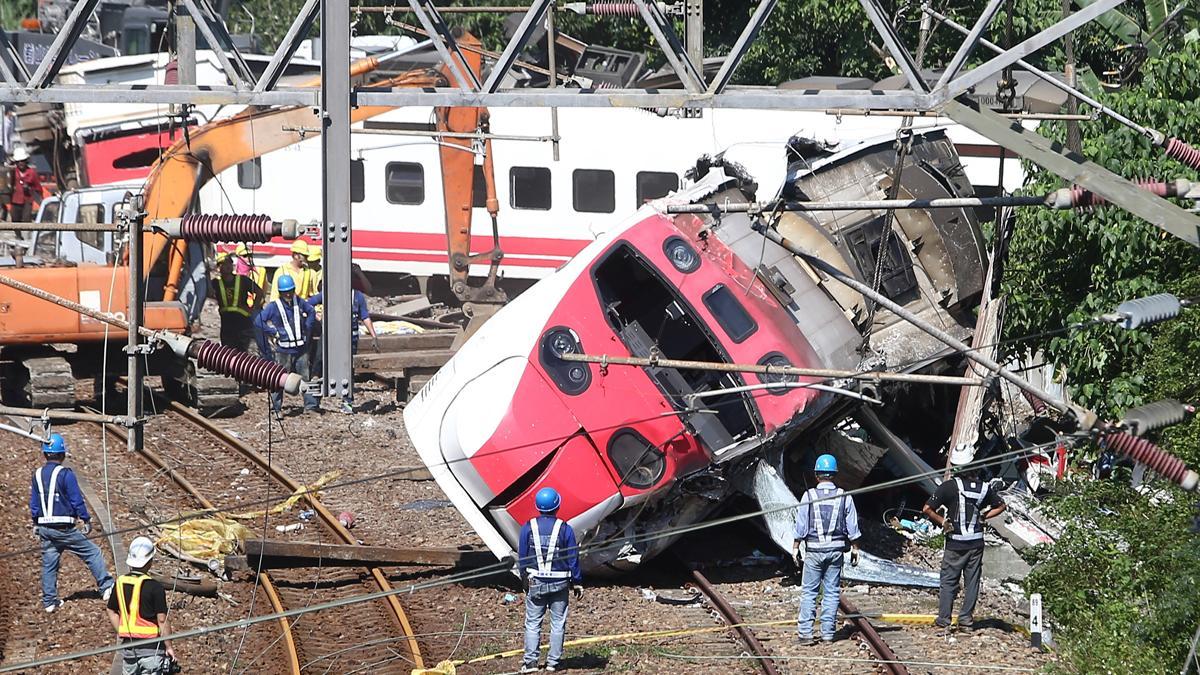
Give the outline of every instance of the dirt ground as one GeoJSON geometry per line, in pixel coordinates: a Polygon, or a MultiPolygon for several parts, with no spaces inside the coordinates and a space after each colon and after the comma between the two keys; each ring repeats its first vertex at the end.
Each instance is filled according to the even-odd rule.
{"type": "MultiPolygon", "coordinates": [[[[352,512],[355,535],[366,544],[482,548],[482,542],[431,480],[413,479],[407,470],[423,468],[403,429],[402,408],[385,385],[368,382],[358,384],[356,414],[334,412],[336,401],[324,400],[322,413],[300,414],[299,399],[291,399],[283,421],[270,421],[265,393],[245,396],[246,410],[238,416],[219,420],[221,426],[249,443],[301,482],[310,483],[335,468],[342,474],[321,498],[333,513],[352,512]]],[[[758,673],[757,663],[744,657],[744,647],[690,588],[691,572],[676,556],[668,556],[637,576],[613,582],[587,582],[583,599],[571,605],[568,639],[597,638],[592,643],[568,647],[564,666],[575,672],[758,673]],[[666,630],[676,634],[653,637],[629,635],[666,630]]],[[[0,503],[4,504],[5,588],[0,595],[0,618],[11,635],[3,657],[9,664],[36,655],[76,650],[110,640],[90,579],[81,565],[66,563],[60,583],[69,604],[49,622],[38,607],[36,553],[30,551],[26,511],[28,474],[40,459],[34,447],[10,434],[0,435],[0,503]]],[[[504,572],[457,583],[444,583],[449,569],[405,570],[390,573],[394,587],[418,586],[400,597],[420,638],[427,666],[443,660],[471,660],[520,647],[524,602],[513,576],[504,572]]],[[[833,645],[798,646],[794,623],[798,602],[797,578],[788,562],[746,566],[726,560],[700,560],[705,572],[755,630],[783,673],[872,672],[872,654],[846,629],[833,645]]],[[[1027,638],[1010,626],[1023,623],[1019,603],[1004,589],[988,584],[977,617],[990,619],[982,630],[945,636],[926,626],[880,626],[880,631],[913,672],[1019,672],[1044,666],[1052,657],[1029,649],[1027,638]]],[[[936,604],[936,590],[851,586],[845,591],[862,612],[931,612],[936,604]]],[[[151,516],[179,508],[164,496],[161,505],[135,470],[115,468],[127,461],[109,445],[110,488],[136,492],[151,516]]],[[[187,647],[189,672],[224,672],[227,661],[215,655],[236,649],[229,634],[187,647]]],[[[103,485],[103,468],[95,433],[78,428],[67,437],[79,445],[77,472],[94,485],[103,485]]],[[[938,551],[908,545],[882,526],[870,525],[867,534],[884,540],[909,563],[937,565],[938,551]]],[[[195,599],[176,615],[180,630],[220,620],[219,601],[195,599]]],[[[458,665],[458,673],[510,673],[519,667],[519,658],[505,657],[458,665]]],[[[723,550],[747,556],[764,542],[754,534],[704,533],[730,542],[723,550]]],[[[98,657],[56,672],[97,672],[107,669],[108,659],[98,657]]],[[[244,582],[224,582],[221,589],[234,599],[252,587],[244,582]]]]}

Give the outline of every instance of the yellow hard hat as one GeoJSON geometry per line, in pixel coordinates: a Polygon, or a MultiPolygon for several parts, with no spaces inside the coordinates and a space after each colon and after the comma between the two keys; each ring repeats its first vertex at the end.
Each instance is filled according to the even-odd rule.
{"type": "Polygon", "coordinates": [[[248,255],[249,251],[247,247],[244,243],[238,243],[233,251],[235,255],[243,257],[248,255]]]}
{"type": "Polygon", "coordinates": [[[319,262],[322,258],[322,248],[314,246],[310,248],[307,258],[308,262],[319,262]]]}
{"type": "Polygon", "coordinates": [[[228,258],[230,254],[227,252],[218,252],[215,257],[215,261],[219,264],[228,258]]]}
{"type": "Polygon", "coordinates": [[[294,254],[300,254],[305,256],[309,256],[309,246],[304,240],[298,239],[293,242],[290,251],[294,254]]]}

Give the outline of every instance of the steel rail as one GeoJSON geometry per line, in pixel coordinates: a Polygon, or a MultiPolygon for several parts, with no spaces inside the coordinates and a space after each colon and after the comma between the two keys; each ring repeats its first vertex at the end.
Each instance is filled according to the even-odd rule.
{"type": "Polygon", "coordinates": [[[778,675],[778,671],[769,654],[759,641],[750,627],[746,625],[738,613],[699,570],[693,570],[693,577],[697,586],[710,600],[727,625],[733,627],[752,654],[758,658],[758,665],[766,675],[778,675]]]}
{"type": "MultiPolygon", "coordinates": [[[[348,545],[359,545],[358,541],[315,495],[306,491],[306,487],[298,482],[269,462],[259,453],[234,436],[216,426],[193,410],[171,400],[167,408],[239,452],[294,493],[304,491],[303,499],[307,501],[316,514],[335,536],[348,545]]],[[[397,597],[393,594],[385,597],[393,618],[407,639],[409,650],[415,669],[424,666],[419,646],[408,618],[397,597]]],[[[366,567],[382,593],[394,590],[382,570],[376,567],[366,567]]]]}
{"type": "Polygon", "coordinates": [[[839,601],[839,606],[845,617],[850,619],[859,633],[870,648],[880,660],[883,667],[893,675],[910,675],[907,667],[900,661],[895,653],[879,634],[866,616],[862,615],[857,608],[842,595],[839,601]]]}
{"type": "MultiPolygon", "coordinates": [[[[184,491],[201,504],[204,509],[215,512],[218,508],[201,493],[197,487],[173,468],[162,456],[143,445],[137,452],[158,471],[166,475],[184,491]]],[[[293,675],[300,675],[300,662],[290,622],[286,619],[279,619],[285,649],[291,662],[287,666],[287,671],[293,675]]],[[[261,572],[258,579],[272,605],[273,610],[277,612],[282,611],[282,606],[278,604],[278,593],[272,581],[266,572],[261,572]]],[[[103,430],[113,435],[124,443],[127,439],[127,430],[115,425],[92,421],[101,425],[103,430]]]]}

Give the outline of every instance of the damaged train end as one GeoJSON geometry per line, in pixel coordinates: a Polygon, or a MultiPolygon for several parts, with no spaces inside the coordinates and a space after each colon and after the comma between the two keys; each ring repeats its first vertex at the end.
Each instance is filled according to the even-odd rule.
{"type": "MultiPolygon", "coordinates": [[[[553,485],[562,495],[561,515],[580,533],[584,567],[594,573],[629,571],[666,549],[677,538],[669,533],[707,518],[738,491],[765,499],[762,476],[776,504],[784,470],[783,456],[817,431],[845,419],[863,400],[881,395],[855,382],[657,367],[633,367],[571,362],[560,358],[566,353],[839,369],[913,364],[910,371],[926,367],[941,351],[883,315],[869,318],[861,297],[849,295],[751,229],[755,215],[666,215],[668,204],[742,202],[755,199],[756,185],[734,164],[706,158],[697,164],[692,186],[641,208],[633,217],[600,236],[564,266],[507,304],[471,338],[405,408],[405,423],[412,442],[444,492],[499,559],[513,555],[521,525],[535,515],[534,496],[539,488],[553,485]],[[880,335],[864,355],[864,337],[880,335]]],[[[982,246],[975,215],[962,210],[948,216],[921,211],[899,218],[878,262],[884,213],[866,212],[784,214],[777,227],[861,279],[880,278],[885,293],[970,331],[956,315],[970,304],[982,286],[982,246]]],[[[816,156],[789,148],[789,171],[783,194],[804,194],[806,199],[876,199],[887,194],[896,163],[894,138],[816,156]]],[[[969,196],[972,190],[943,131],[916,134],[904,159],[903,184],[914,197],[969,196]]]]}

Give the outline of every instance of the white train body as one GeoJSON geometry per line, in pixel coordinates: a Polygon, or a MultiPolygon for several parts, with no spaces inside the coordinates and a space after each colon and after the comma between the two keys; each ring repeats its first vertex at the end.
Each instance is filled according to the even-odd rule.
{"type": "MultiPolygon", "coordinates": [[[[794,134],[839,144],[896,133],[902,117],[835,116],[819,112],[707,109],[700,118],[662,117],[641,109],[559,108],[559,158],[555,161],[549,109],[498,108],[490,110],[498,203],[504,277],[520,279],[542,279],[647,199],[663,196],[663,186],[687,185],[682,175],[702,154],[724,152],[760,179],[759,198],[770,198],[782,182],[785,162],[780,149],[794,134]]],[[[366,272],[427,277],[447,274],[447,255],[439,146],[434,137],[367,133],[382,128],[409,132],[432,129],[430,107],[395,110],[355,126],[352,148],[358,176],[342,178],[343,188],[358,192],[353,208],[353,258],[366,272]]],[[[314,136],[261,158],[259,175],[246,165],[225,171],[201,190],[200,211],[207,213],[263,213],[307,222],[321,219],[321,139],[314,136]]],[[[945,119],[920,118],[914,127],[946,126],[962,158],[969,178],[980,192],[996,187],[1000,173],[999,149],[994,143],[945,119]]],[[[490,248],[491,222],[480,200],[473,212],[473,253],[490,248]]],[[[258,263],[271,267],[281,264],[287,255],[286,241],[255,246],[258,263]]],[[[1006,190],[1019,187],[1024,177],[1018,160],[1009,155],[1003,173],[1006,190]]]]}

